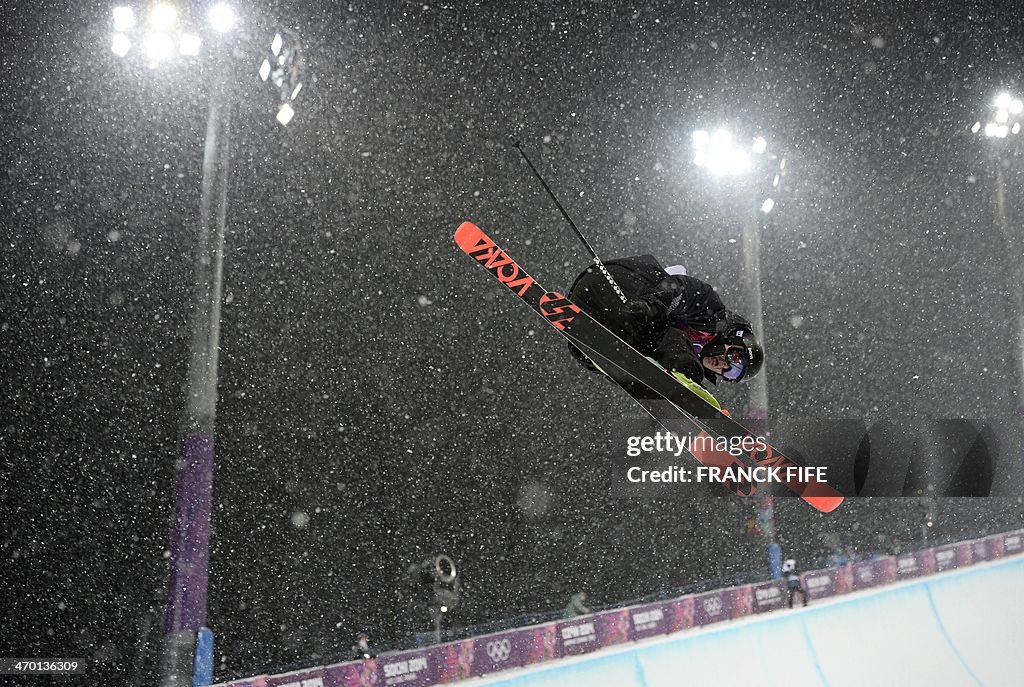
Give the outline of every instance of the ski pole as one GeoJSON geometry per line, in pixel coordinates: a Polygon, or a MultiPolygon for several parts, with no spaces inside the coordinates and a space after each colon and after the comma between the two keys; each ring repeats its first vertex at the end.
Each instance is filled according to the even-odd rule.
{"type": "Polygon", "coordinates": [[[594,249],[559,201],[549,186],[524,151],[520,142],[514,137],[510,136],[512,142],[554,203],[565,219],[573,229],[585,247],[592,257],[594,263],[623,303],[629,302],[594,249]]]}

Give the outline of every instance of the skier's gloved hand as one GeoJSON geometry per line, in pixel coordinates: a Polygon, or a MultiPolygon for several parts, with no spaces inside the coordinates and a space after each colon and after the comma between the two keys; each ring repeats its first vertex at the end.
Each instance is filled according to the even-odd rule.
{"type": "Polygon", "coordinates": [[[643,322],[651,319],[654,314],[652,307],[646,302],[642,300],[631,300],[622,304],[622,311],[624,319],[631,323],[643,322]]]}
{"type": "Polygon", "coordinates": [[[688,339],[683,332],[671,326],[666,332],[653,357],[663,366],[671,371],[680,373],[699,384],[705,379],[704,368],[688,339]]]}
{"type": "Polygon", "coordinates": [[[699,385],[705,378],[703,366],[699,361],[682,357],[670,359],[666,366],[669,370],[682,374],[699,385]]]}
{"type": "Polygon", "coordinates": [[[715,324],[715,332],[721,336],[727,336],[738,329],[743,329],[749,332],[752,328],[749,322],[744,318],[730,311],[726,310],[715,324]]]}

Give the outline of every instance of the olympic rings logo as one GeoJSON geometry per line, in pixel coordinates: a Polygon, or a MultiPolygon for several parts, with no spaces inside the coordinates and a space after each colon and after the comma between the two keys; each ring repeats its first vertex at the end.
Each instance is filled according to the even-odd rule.
{"type": "Polygon", "coordinates": [[[511,651],[511,645],[508,639],[489,641],[486,646],[486,650],[487,654],[493,662],[501,662],[506,660],[510,657],[511,651]]]}

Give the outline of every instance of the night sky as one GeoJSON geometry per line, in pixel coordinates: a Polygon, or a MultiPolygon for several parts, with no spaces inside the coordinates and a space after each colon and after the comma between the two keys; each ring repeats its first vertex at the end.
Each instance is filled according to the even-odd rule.
{"type": "MultiPolygon", "coordinates": [[[[771,413],[779,418],[979,418],[1014,424],[1020,418],[1020,378],[1012,270],[1023,260],[1020,138],[986,139],[969,131],[1001,90],[1019,93],[1024,25],[1013,3],[848,3],[586,2],[557,3],[263,3],[249,7],[231,57],[238,70],[231,147],[208,623],[217,634],[217,676],[244,674],[343,655],[359,629],[384,645],[427,623],[408,616],[395,591],[404,567],[442,550],[461,563],[466,596],[451,622],[465,625],[558,609],[580,588],[606,606],[692,583],[764,569],[764,552],[744,532],[751,505],[734,498],[662,502],[612,499],[607,490],[613,420],[643,416],[628,397],[572,362],[560,337],[453,246],[452,233],[464,219],[479,224],[549,288],[566,288],[590,258],[507,139],[517,136],[584,233],[603,257],[650,253],[713,284],[730,307],[744,314],[740,230],[761,204],[765,168],[739,182],[714,181],[692,164],[691,135],[696,128],[730,127],[739,136],[763,135],[788,171],[762,230],[762,282],[771,413]],[[306,80],[287,128],[274,121],[276,96],[255,74],[276,27],[289,27],[305,46],[306,80]],[[1003,165],[1012,241],[1003,236],[995,211],[996,165],[1003,165]]],[[[150,677],[166,582],[174,467],[184,406],[193,251],[198,214],[209,73],[195,61],[151,68],[109,50],[110,8],[102,3],[52,3],[5,13],[0,91],[0,555],[0,656],[84,656],[115,685],[150,677]]],[[[823,557],[836,533],[864,552],[923,545],[921,502],[852,499],[830,517],[788,498],[776,506],[780,543],[804,561],[823,557]]],[[[962,538],[1021,526],[1024,509],[1019,499],[944,500],[929,537],[962,538]]],[[[724,404],[743,413],[745,389],[719,387],[724,404]]]]}

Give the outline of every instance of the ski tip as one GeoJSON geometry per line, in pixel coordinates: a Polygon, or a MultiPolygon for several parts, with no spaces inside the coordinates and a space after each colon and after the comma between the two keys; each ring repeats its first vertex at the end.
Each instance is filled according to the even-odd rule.
{"type": "Polygon", "coordinates": [[[479,243],[479,238],[484,235],[481,229],[471,222],[466,221],[461,224],[455,232],[454,239],[458,246],[465,251],[474,247],[479,243]]]}
{"type": "Polygon", "coordinates": [[[808,496],[804,497],[808,503],[818,510],[824,513],[831,513],[840,506],[845,499],[841,494],[834,496],[808,496]]]}

